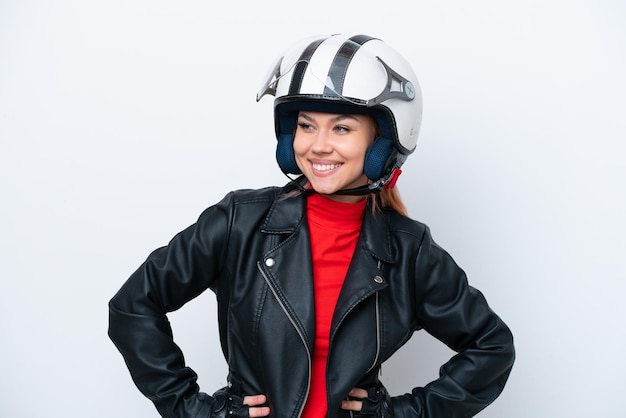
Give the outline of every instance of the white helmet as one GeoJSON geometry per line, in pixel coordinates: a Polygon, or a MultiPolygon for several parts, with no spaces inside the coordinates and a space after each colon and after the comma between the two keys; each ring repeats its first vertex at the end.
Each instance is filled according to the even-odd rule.
{"type": "Polygon", "coordinates": [[[371,181],[370,191],[380,190],[385,183],[396,178],[400,167],[415,148],[421,122],[422,110],[422,98],[417,78],[412,68],[405,59],[381,40],[365,35],[348,36],[342,35],[308,37],[289,48],[276,62],[257,96],[257,102],[266,94],[275,95],[274,108],[275,128],[278,141],[276,157],[281,170],[286,174],[300,174],[293,151],[293,135],[295,131],[298,111],[305,110],[335,113],[370,114],[375,117],[382,134],[367,151],[364,164],[364,172],[371,181]]]}

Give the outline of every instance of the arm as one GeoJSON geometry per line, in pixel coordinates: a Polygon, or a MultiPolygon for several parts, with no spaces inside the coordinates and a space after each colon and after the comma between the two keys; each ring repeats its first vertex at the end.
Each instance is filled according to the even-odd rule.
{"type": "Polygon", "coordinates": [[[495,400],[502,390],[510,373],[514,359],[513,339],[510,330],[490,308],[480,292],[468,285],[465,275],[448,254],[433,242],[428,230],[426,229],[415,264],[416,276],[414,294],[416,310],[415,315],[421,327],[458,353],[440,368],[440,378],[423,387],[414,388],[411,393],[391,398],[383,386],[368,388],[354,388],[348,395],[349,399],[342,402],[341,409],[361,412],[356,417],[389,418],[464,418],[473,416],[495,400]]]}
{"type": "Polygon", "coordinates": [[[480,292],[468,285],[465,274],[456,264],[450,256],[433,241],[426,229],[416,261],[416,279],[417,319],[421,327],[458,353],[440,368],[440,378],[421,388],[414,388],[411,393],[392,399],[394,414],[400,418],[470,417],[476,414],[496,399],[502,391],[510,373],[514,360],[513,337],[508,327],[491,309],[480,292]]]}
{"type": "Polygon", "coordinates": [[[182,352],[173,340],[172,333],[166,313],[177,309],[210,287],[214,286],[220,273],[227,245],[230,217],[230,206],[228,197],[217,205],[205,210],[196,223],[175,236],[167,246],[154,251],[140,267],[134,272],[109,303],[109,336],[121,353],[139,390],[153,402],[161,415],[183,417],[210,416],[214,398],[200,392],[196,381],[197,377],[194,371],[185,366],[182,352]]]}

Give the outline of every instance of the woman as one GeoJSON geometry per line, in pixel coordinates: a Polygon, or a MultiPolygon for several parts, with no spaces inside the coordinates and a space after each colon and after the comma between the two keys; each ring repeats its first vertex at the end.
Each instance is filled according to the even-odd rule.
{"type": "Polygon", "coordinates": [[[175,236],[168,245],[153,252],[110,301],[110,336],[124,357],[136,385],[152,401],[163,417],[301,417],[309,418],[361,416],[376,417],[470,417],[482,410],[501,393],[514,362],[513,336],[479,291],[469,286],[464,273],[432,239],[426,226],[409,218],[394,186],[406,157],[414,150],[421,120],[421,97],[415,73],[401,56],[380,40],[363,35],[350,37],[335,35],[305,39],[288,49],[273,68],[257,99],[266,94],[274,95],[278,163],[283,173],[299,176],[284,187],[230,192],[222,201],[206,210],[195,224],[175,236]],[[177,309],[208,288],[217,295],[220,341],[229,369],[228,386],[209,396],[198,389],[195,373],[185,366],[182,354],[173,341],[166,313],[177,309]],[[424,329],[458,353],[445,364],[437,380],[399,396],[390,396],[379,379],[380,366],[419,329],[424,329]]]}

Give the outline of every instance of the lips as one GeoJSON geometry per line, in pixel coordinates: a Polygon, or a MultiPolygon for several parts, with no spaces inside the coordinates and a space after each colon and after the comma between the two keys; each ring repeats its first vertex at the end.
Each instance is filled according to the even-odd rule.
{"type": "Polygon", "coordinates": [[[341,166],[343,164],[338,163],[332,164],[328,164],[312,163],[312,167],[315,171],[322,172],[327,172],[335,169],[341,166]]]}

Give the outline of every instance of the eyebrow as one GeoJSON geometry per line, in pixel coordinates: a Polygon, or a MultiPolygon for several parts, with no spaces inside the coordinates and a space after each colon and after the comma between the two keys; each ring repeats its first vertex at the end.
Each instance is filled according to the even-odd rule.
{"type": "MultiPolygon", "coordinates": [[[[346,119],[352,119],[356,121],[358,121],[358,119],[351,114],[339,114],[333,118],[332,119],[333,122],[337,122],[346,119]]],[[[314,118],[310,117],[308,114],[301,112],[298,115],[298,117],[301,117],[309,121],[314,121],[314,118]]]]}

